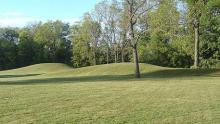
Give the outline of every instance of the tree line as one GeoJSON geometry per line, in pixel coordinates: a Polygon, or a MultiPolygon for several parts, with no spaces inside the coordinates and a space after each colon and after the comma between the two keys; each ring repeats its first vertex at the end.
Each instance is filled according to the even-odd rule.
{"type": "Polygon", "coordinates": [[[208,68],[215,67],[220,58],[220,1],[216,0],[128,0],[104,0],[96,5],[92,11],[85,14],[82,20],[72,25],[58,21],[50,21],[43,23],[31,24],[21,28],[0,28],[0,70],[10,69],[40,63],[65,63],[77,68],[80,67],[104,64],[126,62],[135,62],[135,76],[140,77],[139,63],[147,63],[162,66],[187,68],[194,67],[196,68],[201,67],[208,68]]]}

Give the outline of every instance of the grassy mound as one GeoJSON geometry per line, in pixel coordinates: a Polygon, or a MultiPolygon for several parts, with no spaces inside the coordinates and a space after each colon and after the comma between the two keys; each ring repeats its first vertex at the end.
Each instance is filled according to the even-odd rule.
{"type": "Polygon", "coordinates": [[[65,71],[70,69],[70,67],[64,64],[56,63],[46,63],[44,64],[38,64],[34,65],[21,68],[10,70],[4,71],[0,71],[0,74],[30,74],[45,73],[43,74],[57,72],[61,71],[65,71]]]}
{"type": "MultiPolygon", "coordinates": [[[[60,75],[79,76],[86,76],[103,75],[130,75],[134,73],[134,68],[132,63],[123,63],[119,64],[111,64],[101,65],[86,67],[76,69],[67,71],[63,73],[58,74],[60,75]]],[[[154,71],[156,70],[165,69],[165,68],[157,66],[146,64],[140,64],[141,70],[143,73],[148,72],[154,71]]]]}
{"type": "MultiPolygon", "coordinates": [[[[53,81],[54,82],[66,81],[64,82],[87,81],[99,81],[118,80],[122,80],[133,79],[134,67],[132,63],[111,64],[86,67],[74,69],[64,64],[53,63],[49,63],[47,64],[39,64],[18,69],[11,70],[7,71],[1,71],[0,74],[0,82],[8,81],[9,83],[13,82],[13,81],[17,83],[18,81],[23,82],[42,83],[49,82],[53,81]],[[48,79],[45,81],[43,80],[48,79]]],[[[214,77],[219,76],[220,69],[180,69],[168,68],[157,66],[146,64],[140,64],[140,69],[142,74],[142,78],[149,78],[153,79],[166,78],[172,79],[170,78],[189,78],[201,76],[212,76],[214,77]]]]}

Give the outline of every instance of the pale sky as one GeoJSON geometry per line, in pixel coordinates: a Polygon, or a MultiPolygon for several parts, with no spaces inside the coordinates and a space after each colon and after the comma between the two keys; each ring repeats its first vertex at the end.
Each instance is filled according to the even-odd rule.
{"type": "Polygon", "coordinates": [[[32,23],[40,21],[55,20],[59,19],[65,22],[69,22],[71,24],[81,19],[84,13],[85,13],[92,10],[97,3],[101,1],[102,0],[1,0],[0,15],[0,26],[3,27],[7,26],[14,27],[20,27],[24,26],[29,23],[32,23]]]}

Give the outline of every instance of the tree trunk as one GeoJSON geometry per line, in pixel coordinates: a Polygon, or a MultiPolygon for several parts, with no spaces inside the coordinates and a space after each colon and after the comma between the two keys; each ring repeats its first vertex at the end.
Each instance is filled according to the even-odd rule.
{"type": "Polygon", "coordinates": [[[199,24],[197,21],[194,28],[195,34],[195,52],[194,63],[194,67],[197,68],[199,67],[199,41],[200,43],[199,36],[199,24]]]}
{"type": "Polygon", "coordinates": [[[136,78],[140,78],[141,77],[140,73],[139,64],[138,56],[137,47],[137,42],[134,40],[136,40],[135,37],[134,27],[137,22],[137,21],[134,17],[133,15],[137,14],[134,10],[134,0],[133,0],[129,2],[127,0],[127,2],[129,5],[129,14],[130,18],[129,20],[130,26],[129,24],[130,28],[130,45],[132,46],[133,50],[133,55],[135,67],[135,76],[136,78]]]}
{"type": "Polygon", "coordinates": [[[140,78],[141,77],[140,73],[139,64],[138,54],[137,50],[137,46],[135,45],[133,48],[133,55],[135,67],[135,76],[136,78],[140,78]]]}
{"type": "Polygon", "coordinates": [[[52,60],[54,64],[56,61],[56,40],[54,38],[52,46],[52,53],[53,55],[52,56],[52,60]]]}
{"type": "Polygon", "coordinates": [[[126,33],[123,33],[123,38],[121,50],[121,60],[123,64],[125,62],[124,57],[124,51],[125,53],[124,49],[125,47],[126,33]]]}
{"type": "Polygon", "coordinates": [[[117,63],[117,51],[115,49],[115,63],[117,63]]]}
{"type": "Polygon", "coordinates": [[[117,46],[115,42],[114,47],[114,52],[115,56],[114,54],[115,58],[115,63],[119,62],[118,61],[117,52],[117,46]]]}
{"type": "Polygon", "coordinates": [[[131,34],[131,41],[130,41],[132,45],[133,51],[133,55],[135,67],[135,76],[136,78],[140,78],[141,77],[140,73],[139,64],[138,54],[137,49],[137,43],[135,43],[134,27],[133,21],[131,20],[130,24],[131,28],[130,26],[131,34]]]}
{"type": "Polygon", "coordinates": [[[124,48],[122,47],[121,55],[121,59],[122,63],[126,62],[124,60],[124,48]]]}
{"type": "Polygon", "coordinates": [[[130,41],[132,45],[133,51],[133,56],[135,67],[135,76],[136,78],[140,78],[141,77],[140,73],[139,64],[138,54],[137,49],[137,43],[135,43],[134,27],[133,23],[131,23],[131,24],[131,28],[130,26],[131,30],[131,41],[130,41]]]}
{"type": "Polygon", "coordinates": [[[107,48],[107,54],[106,52],[107,56],[107,64],[109,64],[109,48],[107,48]]]}
{"type": "Polygon", "coordinates": [[[117,57],[116,61],[118,62],[119,56],[119,52],[118,47],[117,45],[116,52],[117,52],[116,59],[117,57]]]}
{"type": "Polygon", "coordinates": [[[96,49],[94,52],[94,65],[97,65],[96,58],[96,49]]]}

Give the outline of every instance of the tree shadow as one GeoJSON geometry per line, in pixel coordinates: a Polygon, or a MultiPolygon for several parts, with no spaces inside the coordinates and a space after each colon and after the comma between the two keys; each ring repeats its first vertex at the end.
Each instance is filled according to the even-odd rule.
{"type": "Polygon", "coordinates": [[[163,69],[165,70],[161,70],[145,73],[143,73],[141,79],[135,79],[133,75],[103,75],[91,76],[87,76],[67,77],[51,77],[39,79],[32,79],[22,80],[1,82],[0,80],[0,85],[26,85],[45,84],[53,84],[60,83],[58,84],[66,83],[70,83],[95,82],[115,81],[139,81],[143,80],[168,79],[178,78],[185,79],[195,77],[200,78],[201,76],[208,77],[220,77],[220,73],[216,73],[216,72],[220,72],[220,69],[163,69]]]}
{"type": "Polygon", "coordinates": [[[203,76],[208,77],[220,77],[220,73],[217,72],[220,72],[220,69],[163,69],[165,70],[160,70],[147,73],[142,74],[142,77],[145,78],[180,78],[195,77],[199,77],[203,76]]]}
{"type": "Polygon", "coordinates": [[[40,79],[29,79],[25,80],[11,81],[1,82],[0,80],[0,85],[26,85],[43,84],[48,84],[65,83],[75,83],[90,82],[94,82],[111,81],[119,81],[128,80],[132,80],[132,77],[129,75],[119,75],[121,76],[115,75],[102,75],[100,76],[86,76],[70,77],[58,77],[54,78],[52,77],[40,79]]]}
{"type": "Polygon", "coordinates": [[[24,77],[28,77],[41,75],[43,74],[26,74],[24,75],[0,75],[0,78],[13,78],[24,77]]]}

